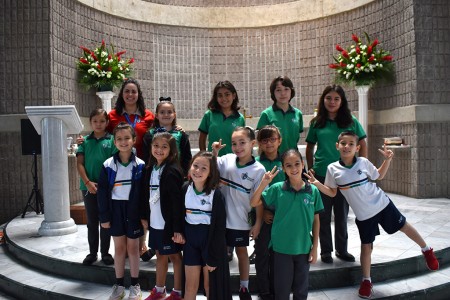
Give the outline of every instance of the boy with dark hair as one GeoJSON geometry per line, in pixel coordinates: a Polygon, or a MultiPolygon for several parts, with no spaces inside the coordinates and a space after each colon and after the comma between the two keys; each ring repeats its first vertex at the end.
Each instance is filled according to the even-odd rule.
{"type": "Polygon", "coordinates": [[[378,223],[388,234],[392,234],[400,230],[404,233],[413,241],[420,246],[428,267],[431,271],[439,270],[439,263],[434,254],[433,249],[429,247],[413,226],[407,222],[405,217],[401,214],[386,194],[372,180],[381,180],[387,172],[394,154],[392,150],[388,150],[385,145],[383,150],[378,150],[384,157],[384,161],[378,169],[368,160],[363,157],[356,157],[355,153],[359,150],[358,137],[354,132],[346,131],[339,135],[336,147],[340,154],[340,160],[329,165],[324,184],[320,183],[311,171],[307,176],[311,184],[317,186],[321,192],[333,198],[339,188],[356,215],[356,224],[358,228],[361,241],[361,254],[360,258],[363,276],[358,295],[362,298],[371,298],[373,291],[370,275],[371,255],[375,238],[379,233],[378,223]]]}

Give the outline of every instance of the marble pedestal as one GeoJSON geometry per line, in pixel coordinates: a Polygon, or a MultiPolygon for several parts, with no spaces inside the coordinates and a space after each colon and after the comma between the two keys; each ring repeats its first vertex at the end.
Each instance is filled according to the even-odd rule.
{"type": "Polygon", "coordinates": [[[68,158],[66,146],[66,142],[67,134],[77,134],[82,131],[83,126],[76,110],[75,106],[71,105],[65,106],[27,106],[25,109],[29,118],[36,130],[41,136],[42,154],[43,189],[44,207],[44,219],[38,231],[40,235],[47,236],[65,235],[76,232],[77,228],[74,221],[70,216],[69,182],[68,169],[68,158]]]}

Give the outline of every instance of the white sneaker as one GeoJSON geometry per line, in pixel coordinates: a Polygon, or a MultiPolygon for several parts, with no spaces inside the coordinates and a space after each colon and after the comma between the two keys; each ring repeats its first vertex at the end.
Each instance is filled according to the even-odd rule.
{"type": "Polygon", "coordinates": [[[130,290],[128,300],[141,300],[142,298],[142,294],[139,283],[133,286],[131,285],[129,289],[130,290]]]}
{"type": "Polygon", "coordinates": [[[109,300],[122,300],[125,296],[125,288],[124,286],[120,286],[116,284],[114,284],[112,289],[111,296],[110,294],[109,300]]]}

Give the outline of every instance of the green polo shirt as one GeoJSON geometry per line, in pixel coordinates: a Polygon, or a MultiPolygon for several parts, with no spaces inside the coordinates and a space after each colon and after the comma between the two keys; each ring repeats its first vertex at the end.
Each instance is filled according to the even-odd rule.
{"type": "Polygon", "coordinates": [[[220,111],[218,112],[213,112],[209,109],[204,115],[199,126],[198,130],[208,135],[208,151],[212,151],[212,143],[218,141],[222,138],[222,144],[227,144],[223,149],[221,149],[218,155],[221,156],[227,154],[232,153],[231,146],[231,135],[235,128],[241,126],[245,126],[245,120],[242,114],[237,112],[227,117],[220,111]]]}
{"type": "Polygon", "coordinates": [[[315,215],[324,209],[319,190],[313,185],[306,183],[300,191],[296,191],[292,188],[288,180],[276,183],[266,189],[262,194],[263,201],[268,206],[273,206],[275,211],[271,234],[271,243],[273,250],[279,253],[291,255],[309,254],[312,246],[311,234],[315,215]]]}
{"type": "Polygon", "coordinates": [[[263,127],[267,125],[275,125],[280,130],[282,141],[279,150],[280,154],[289,149],[297,149],[297,145],[299,140],[299,135],[303,130],[303,118],[302,113],[299,109],[295,108],[290,105],[286,113],[275,104],[274,104],[266,109],[261,113],[260,118],[257,125],[257,129],[261,129],[263,127]]]}
{"type": "Polygon", "coordinates": [[[270,185],[272,185],[278,182],[281,182],[285,180],[285,175],[282,169],[282,164],[280,155],[274,160],[270,160],[266,157],[264,153],[261,153],[261,155],[257,157],[256,156],[256,161],[260,162],[264,167],[266,171],[270,171],[276,166],[278,167],[279,171],[279,172],[276,177],[272,179],[270,185]]]}
{"type": "Polygon", "coordinates": [[[339,160],[340,156],[339,152],[336,148],[336,144],[339,134],[345,131],[354,131],[360,140],[366,138],[366,133],[356,118],[352,115],[353,122],[350,126],[343,128],[339,128],[337,124],[334,120],[327,120],[326,125],[322,128],[316,128],[313,123],[309,130],[306,139],[306,143],[317,144],[317,145],[313,167],[315,174],[320,176],[325,177],[328,165],[339,160]]]}
{"type": "MultiPolygon", "coordinates": [[[[93,132],[91,134],[84,137],[84,143],[78,146],[77,155],[84,155],[84,166],[88,177],[90,181],[97,182],[103,165],[104,161],[111,157],[111,156],[118,151],[114,144],[114,138],[112,134],[106,133],[104,137],[96,139],[93,132]]],[[[80,189],[83,190],[87,190],[87,189],[82,179],[80,177],[80,189]]]]}

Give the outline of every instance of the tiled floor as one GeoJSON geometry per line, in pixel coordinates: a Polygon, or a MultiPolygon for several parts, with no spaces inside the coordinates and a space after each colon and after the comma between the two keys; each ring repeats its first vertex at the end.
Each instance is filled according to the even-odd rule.
{"type": "MultiPolygon", "coordinates": [[[[37,229],[44,218],[43,214],[37,216],[33,213],[29,213],[25,218],[16,218],[8,225],[7,232],[9,237],[22,247],[53,257],[74,262],[81,262],[88,252],[88,245],[86,235],[86,226],[78,226],[78,232],[64,236],[44,237],[37,235],[37,229]]],[[[435,199],[414,199],[398,195],[390,194],[392,200],[410,223],[415,227],[431,247],[437,250],[450,247],[450,199],[439,198],[435,199]]],[[[400,232],[393,235],[388,235],[381,230],[381,235],[375,240],[372,262],[374,264],[420,255],[420,248],[400,232]]],[[[359,266],[359,256],[360,248],[359,237],[354,220],[354,214],[350,211],[348,224],[349,242],[348,251],[356,256],[356,263],[343,262],[336,258],[333,265],[324,264],[319,261],[311,266],[311,270],[337,268],[345,266],[359,266]]],[[[310,292],[310,299],[351,299],[357,297],[355,288],[344,288],[339,290],[321,291],[310,292]]],[[[450,278],[449,271],[426,274],[421,280],[430,281],[438,280],[436,276],[446,276],[450,278]]],[[[140,269],[155,269],[155,259],[147,263],[141,262],[140,269]]],[[[231,273],[238,273],[236,257],[230,264],[231,273]]],[[[389,283],[384,283],[384,289],[389,289],[389,283]]],[[[255,273],[254,266],[251,266],[250,272],[255,273]]],[[[411,282],[411,286],[417,286],[418,282],[411,282]]],[[[251,245],[247,250],[251,253],[253,249],[251,245]]],[[[102,265],[101,261],[95,264],[102,265]]],[[[113,253],[113,245],[110,252],[113,253]]],[[[396,290],[402,287],[396,286],[396,290]]]]}

